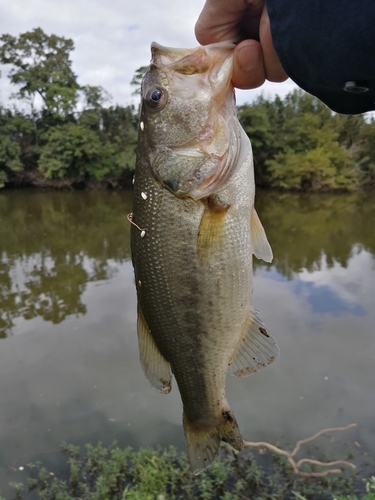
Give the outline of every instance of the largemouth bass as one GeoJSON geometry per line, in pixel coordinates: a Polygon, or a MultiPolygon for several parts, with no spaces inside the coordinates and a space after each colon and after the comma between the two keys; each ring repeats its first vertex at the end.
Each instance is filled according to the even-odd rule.
{"type": "Polygon", "coordinates": [[[242,377],[254,372],[272,362],[279,352],[276,342],[266,329],[251,305],[252,291],[252,254],[271,262],[272,252],[254,207],[255,188],[251,145],[236,116],[234,92],[231,81],[234,44],[223,43],[190,49],[165,48],[153,42],[151,47],[152,59],[142,83],[142,100],[137,158],[135,174],[133,212],[128,216],[132,223],[131,242],[138,302],[138,334],[141,364],[146,375],[154,388],[165,394],[170,392],[173,373],[183,402],[183,425],[192,469],[197,474],[212,464],[219,452],[220,441],[225,441],[238,450],[243,449],[243,440],[236,421],[225,396],[225,381],[227,373],[242,377]]]}

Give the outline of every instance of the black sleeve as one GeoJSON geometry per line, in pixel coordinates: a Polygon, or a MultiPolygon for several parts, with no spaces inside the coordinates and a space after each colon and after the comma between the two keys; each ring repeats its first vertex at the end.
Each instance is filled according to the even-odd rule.
{"type": "Polygon", "coordinates": [[[375,0],[267,0],[267,7],[269,15],[274,46],[283,67],[290,78],[306,91],[316,96],[336,112],[347,114],[355,114],[375,110],[375,0]]]}

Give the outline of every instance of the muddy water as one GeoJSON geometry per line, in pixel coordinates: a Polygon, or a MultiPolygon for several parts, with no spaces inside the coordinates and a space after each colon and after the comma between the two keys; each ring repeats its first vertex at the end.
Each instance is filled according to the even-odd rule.
{"type": "MultiPolygon", "coordinates": [[[[125,216],[131,209],[131,194],[126,192],[98,192],[51,193],[20,190],[0,193],[0,484],[3,495],[8,493],[7,482],[21,480],[25,474],[19,470],[31,460],[43,460],[51,471],[60,468],[59,445],[64,441],[75,444],[102,441],[107,445],[115,439],[122,445],[143,446],[170,445],[185,449],[181,421],[181,402],[176,388],[166,397],[151,389],[139,366],[136,333],[136,304],[129,244],[129,224],[125,216]]],[[[257,207],[276,257],[271,266],[255,261],[254,304],[280,345],[281,357],[272,366],[245,380],[228,379],[227,395],[245,438],[251,440],[285,440],[292,442],[324,428],[356,422],[359,427],[345,434],[345,440],[375,455],[375,196],[329,195],[298,195],[258,192],[257,207]]]]}

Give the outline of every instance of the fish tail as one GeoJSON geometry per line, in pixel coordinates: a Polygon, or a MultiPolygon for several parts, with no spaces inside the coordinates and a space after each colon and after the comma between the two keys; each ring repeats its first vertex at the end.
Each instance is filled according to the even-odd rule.
{"type": "Polygon", "coordinates": [[[183,419],[183,423],[185,436],[187,443],[189,460],[194,474],[197,475],[212,465],[219,455],[220,442],[224,441],[240,452],[243,448],[243,440],[238,425],[232,412],[229,407],[222,409],[221,416],[221,422],[217,425],[206,427],[189,422],[184,412],[183,419]]]}

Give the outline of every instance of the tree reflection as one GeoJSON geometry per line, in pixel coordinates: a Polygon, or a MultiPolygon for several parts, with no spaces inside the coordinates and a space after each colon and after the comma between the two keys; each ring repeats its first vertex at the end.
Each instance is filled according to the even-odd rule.
{"type": "Polygon", "coordinates": [[[86,314],[86,308],[81,299],[88,282],[108,279],[115,272],[113,262],[120,263],[130,257],[129,226],[126,216],[130,210],[131,200],[131,193],[86,193],[40,193],[24,191],[0,193],[0,303],[0,338],[10,335],[16,318],[32,319],[38,316],[53,323],[59,323],[70,315],[86,314]]]}
{"type": "MultiPolygon", "coordinates": [[[[116,270],[117,265],[130,258],[129,225],[126,216],[131,210],[131,192],[42,192],[19,190],[0,193],[0,337],[10,336],[17,318],[29,319],[39,317],[54,323],[61,323],[67,316],[86,314],[86,305],[81,301],[88,282],[108,279],[116,270]]],[[[370,195],[356,195],[290,194],[258,190],[256,203],[258,212],[264,225],[275,256],[272,265],[283,275],[290,279],[303,268],[312,271],[321,268],[323,253],[329,267],[338,262],[345,268],[354,248],[361,246],[375,255],[375,198],[370,195]]],[[[264,262],[254,259],[254,266],[265,266],[264,262]]]]}
{"type": "MultiPolygon", "coordinates": [[[[375,199],[371,193],[354,195],[342,194],[291,194],[258,190],[256,200],[256,206],[274,253],[274,259],[272,265],[283,275],[290,278],[304,268],[311,272],[321,268],[323,253],[329,268],[337,261],[345,268],[356,244],[375,255],[375,199]]],[[[255,266],[265,266],[262,262],[254,259],[255,266]]]]}

